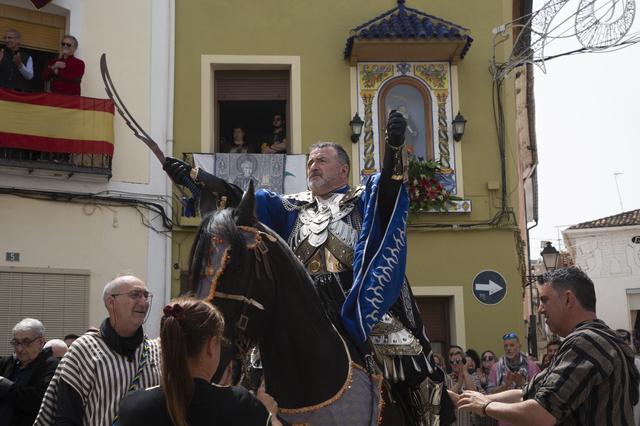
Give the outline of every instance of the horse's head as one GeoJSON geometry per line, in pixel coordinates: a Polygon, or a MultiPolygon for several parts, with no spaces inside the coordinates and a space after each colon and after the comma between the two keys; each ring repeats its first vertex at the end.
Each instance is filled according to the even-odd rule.
{"type": "Polygon", "coordinates": [[[225,337],[232,343],[223,349],[221,367],[226,366],[229,359],[238,358],[244,360],[249,349],[255,345],[263,334],[274,302],[275,293],[269,253],[271,247],[277,243],[277,238],[259,223],[255,215],[255,195],[251,186],[236,209],[226,209],[214,212],[203,220],[191,252],[190,271],[191,287],[196,293],[198,297],[206,299],[218,307],[225,319],[225,337]]]}

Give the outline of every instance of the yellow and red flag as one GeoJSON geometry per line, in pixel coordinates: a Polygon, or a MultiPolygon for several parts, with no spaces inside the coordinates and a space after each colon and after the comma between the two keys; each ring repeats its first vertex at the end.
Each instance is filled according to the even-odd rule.
{"type": "Polygon", "coordinates": [[[114,105],[111,100],[46,93],[24,93],[0,88],[0,147],[33,150],[47,152],[56,152],[86,154],[101,154],[113,157],[114,143],[114,131],[113,127],[114,105]]]}

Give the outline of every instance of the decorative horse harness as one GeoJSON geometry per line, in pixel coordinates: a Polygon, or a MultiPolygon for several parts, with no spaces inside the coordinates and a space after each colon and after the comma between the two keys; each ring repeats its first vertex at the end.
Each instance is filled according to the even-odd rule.
{"type": "MultiPolygon", "coordinates": [[[[265,310],[264,304],[251,297],[255,280],[251,279],[245,295],[222,292],[217,289],[218,282],[223,274],[229,261],[229,252],[231,248],[229,242],[213,236],[209,250],[208,261],[201,280],[204,280],[205,287],[210,289],[207,299],[211,301],[215,298],[241,302],[243,306],[238,320],[235,325],[236,330],[234,342],[239,358],[244,361],[252,347],[252,342],[245,335],[250,319],[247,311],[252,307],[261,311],[265,310]]],[[[276,241],[275,237],[265,232],[260,231],[253,227],[237,226],[241,233],[247,249],[255,255],[256,263],[256,272],[259,278],[262,269],[269,280],[274,280],[267,254],[269,250],[264,242],[263,237],[272,242],[276,241]]]]}

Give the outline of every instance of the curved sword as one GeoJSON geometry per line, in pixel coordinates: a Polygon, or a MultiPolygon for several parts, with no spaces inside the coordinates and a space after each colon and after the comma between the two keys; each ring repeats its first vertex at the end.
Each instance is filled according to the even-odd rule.
{"type": "MultiPolygon", "coordinates": [[[[102,53],[100,60],[100,69],[102,78],[105,85],[105,90],[109,99],[113,102],[116,109],[120,115],[124,120],[126,125],[132,130],[135,136],[147,145],[162,164],[164,164],[165,158],[164,154],[157,144],[146,132],[129,112],[117,92],[111,79],[107,65],[106,54],[102,53]]],[[[198,198],[200,194],[200,189],[189,176],[183,176],[180,183],[189,189],[195,198],[198,198]]]]}

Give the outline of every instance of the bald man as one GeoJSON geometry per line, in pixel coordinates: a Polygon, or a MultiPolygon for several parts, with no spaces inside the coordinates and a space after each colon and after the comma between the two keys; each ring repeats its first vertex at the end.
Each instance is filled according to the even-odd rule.
{"type": "Polygon", "coordinates": [[[146,338],[142,326],[150,306],[152,295],[142,280],[132,275],[123,275],[115,278],[104,287],[103,300],[109,315],[103,322],[98,332],[87,332],[76,340],[62,360],[46,393],[35,425],[47,425],[51,424],[111,426],[116,418],[120,401],[128,391],[136,389],[145,389],[159,384],[160,370],[159,341],[146,338]]]}

